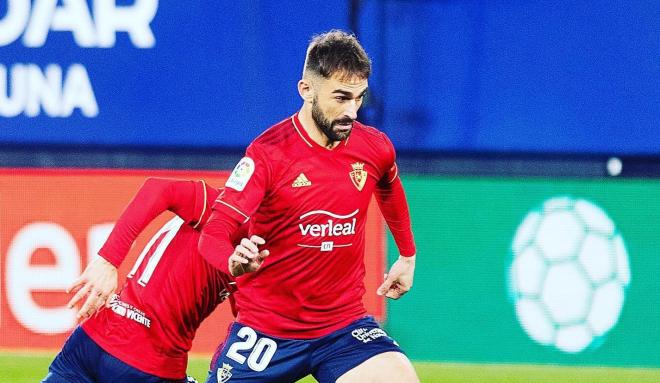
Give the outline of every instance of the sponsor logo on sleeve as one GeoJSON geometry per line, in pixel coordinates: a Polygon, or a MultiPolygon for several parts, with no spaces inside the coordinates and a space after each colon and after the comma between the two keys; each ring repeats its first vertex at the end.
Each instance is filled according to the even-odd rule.
{"type": "Polygon", "coordinates": [[[248,157],[243,157],[236,166],[233,170],[230,177],[226,182],[225,187],[234,189],[238,191],[243,191],[248,182],[253,174],[255,169],[255,165],[253,160],[248,157]]]}

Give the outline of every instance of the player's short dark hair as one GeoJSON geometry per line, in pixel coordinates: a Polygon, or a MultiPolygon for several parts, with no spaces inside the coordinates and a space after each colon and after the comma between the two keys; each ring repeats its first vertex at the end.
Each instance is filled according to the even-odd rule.
{"type": "Polygon", "coordinates": [[[305,72],[309,71],[327,79],[335,75],[339,75],[341,79],[356,77],[363,79],[367,79],[371,72],[371,61],[363,48],[358,41],[355,35],[336,29],[325,33],[314,36],[310,42],[307,50],[307,54],[305,62],[305,72]]]}

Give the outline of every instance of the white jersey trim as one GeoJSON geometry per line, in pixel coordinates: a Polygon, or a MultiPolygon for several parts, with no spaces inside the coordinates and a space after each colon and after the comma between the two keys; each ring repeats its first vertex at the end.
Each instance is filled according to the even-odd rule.
{"type": "Polygon", "coordinates": [[[200,180],[202,184],[204,193],[203,198],[204,198],[203,205],[204,203],[203,208],[200,216],[197,222],[193,227],[193,229],[198,229],[196,228],[200,225],[205,213],[207,206],[207,194],[206,185],[204,180],[200,180]]]}
{"type": "Polygon", "coordinates": [[[300,219],[303,219],[311,215],[318,214],[322,214],[330,216],[337,219],[347,219],[352,217],[359,212],[359,209],[356,209],[355,211],[349,214],[345,215],[340,215],[330,212],[323,210],[317,210],[308,212],[300,216],[300,219]]]}
{"type": "MultiPolygon", "coordinates": [[[[322,248],[322,246],[320,245],[311,245],[297,244],[297,246],[305,248],[322,248]]],[[[334,244],[333,247],[348,247],[352,246],[352,243],[347,243],[349,244],[334,244]]]]}
{"type": "Polygon", "coordinates": [[[395,181],[398,175],[398,167],[395,162],[394,166],[395,168],[395,172],[393,177],[387,182],[391,184],[392,183],[395,181]]]}

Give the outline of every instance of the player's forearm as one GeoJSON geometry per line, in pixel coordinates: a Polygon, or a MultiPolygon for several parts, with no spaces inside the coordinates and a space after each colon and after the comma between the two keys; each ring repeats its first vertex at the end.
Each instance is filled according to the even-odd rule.
{"type": "Polygon", "coordinates": [[[167,179],[148,178],[127,206],[117,221],[109,237],[99,252],[101,256],[116,267],[120,265],[128,253],[135,239],[153,219],[166,210],[170,210],[179,213],[175,208],[182,205],[187,197],[187,202],[194,198],[195,188],[193,182],[167,179]]]}
{"type": "Polygon", "coordinates": [[[198,248],[199,251],[206,261],[216,268],[230,275],[228,264],[228,260],[234,250],[234,246],[232,239],[239,228],[241,223],[222,213],[214,210],[209,220],[204,227],[199,241],[198,248]]]}
{"type": "Polygon", "coordinates": [[[401,255],[405,257],[415,256],[416,250],[411,225],[410,214],[403,187],[399,178],[396,178],[393,182],[384,186],[377,188],[375,195],[381,211],[394,238],[401,255]]]}

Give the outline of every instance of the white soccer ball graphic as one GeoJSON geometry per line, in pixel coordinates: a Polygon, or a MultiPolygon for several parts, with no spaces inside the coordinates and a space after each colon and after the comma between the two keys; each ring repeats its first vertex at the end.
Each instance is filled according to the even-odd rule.
{"type": "Polygon", "coordinates": [[[631,279],[628,257],[623,238],[616,228],[614,223],[601,208],[586,200],[567,197],[556,197],[545,201],[541,207],[528,213],[516,231],[512,246],[512,260],[509,271],[509,290],[518,320],[526,333],[539,344],[553,346],[566,353],[578,353],[591,346],[598,346],[617,322],[624,303],[626,289],[631,279]]]}

